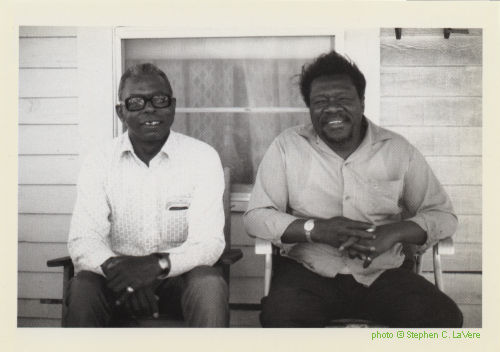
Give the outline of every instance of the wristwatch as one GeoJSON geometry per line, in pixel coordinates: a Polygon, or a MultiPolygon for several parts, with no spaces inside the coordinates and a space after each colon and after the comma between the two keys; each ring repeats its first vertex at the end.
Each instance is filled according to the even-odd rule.
{"type": "Polygon", "coordinates": [[[312,243],[314,243],[311,238],[311,233],[314,228],[315,224],[314,220],[313,219],[309,219],[304,223],[304,227],[305,235],[307,242],[312,243]]]}
{"type": "Polygon", "coordinates": [[[169,274],[171,265],[170,264],[169,254],[167,253],[154,253],[154,254],[158,259],[158,264],[161,270],[161,272],[159,276],[158,275],[158,279],[163,279],[167,278],[168,274],[169,274]]]}

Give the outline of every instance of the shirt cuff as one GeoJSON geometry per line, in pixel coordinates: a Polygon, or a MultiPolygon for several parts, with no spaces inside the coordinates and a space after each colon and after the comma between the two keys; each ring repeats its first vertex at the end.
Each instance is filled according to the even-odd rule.
{"type": "Polygon", "coordinates": [[[281,213],[277,212],[266,219],[264,223],[269,232],[273,236],[270,239],[273,244],[282,246],[281,237],[285,231],[290,225],[293,222],[299,218],[295,216],[285,213],[281,213]]]}
{"type": "Polygon", "coordinates": [[[94,253],[93,258],[95,265],[92,271],[105,277],[106,277],[101,267],[101,266],[104,262],[110,258],[115,256],[114,252],[102,251],[100,252],[94,253]]]}

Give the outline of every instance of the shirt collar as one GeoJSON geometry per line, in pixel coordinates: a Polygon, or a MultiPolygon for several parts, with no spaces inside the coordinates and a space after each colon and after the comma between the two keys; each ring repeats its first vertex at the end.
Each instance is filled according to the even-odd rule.
{"type": "MultiPolygon", "coordinates": [[[[178,142],[179,134],[171,130],[167,139],[167,140],[162,147],[159,152],[169,158],[175,157],[175,155],[179,149],[178,142]]],[[[127,130],[122,135],[121,142],[119,146],[119,155],[122,156],[128,152],[135,154],[134,151],[133,146],[131,142],[127,130]]]]}
{"type": "Polygon", "coordinates": [[[133,153],[133,147],[130,140],[128,133],[128,131],[125,131],[122,135],[121,142],[119,148],[119,152],[120,156],[121,156],[127,152],[129,152],[133,153]]]}
{"type": "MultiPolygon", "coordinates": [[[[362,144],[369,144],[373,145],[385,140],[393,138],[393,135],[388,131],[378,126],[368,119],[369,118],[364,117],[368,125],[366,133],[362,144]]],[[[299,127],[298,134],[306,138],[311,142],[315,142],[320,143],[321,140],[314,129],[312,123],[310,123],[299,127]]]]}
{"type": "Polygon", "coordinates": [[[170,131],[170,132],[166,142],[165,142],[160,151],[160,153],[164,153],[168,158],[176,157],[175,156],[179,150],[179,134],[171,130],[170,131]]]}

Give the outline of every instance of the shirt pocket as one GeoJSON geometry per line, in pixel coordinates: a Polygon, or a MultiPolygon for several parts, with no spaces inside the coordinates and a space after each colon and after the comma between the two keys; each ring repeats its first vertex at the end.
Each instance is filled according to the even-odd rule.
{"type": "Polygon", "coordinates": [[[188,232],[188,214],[191,203],[191,196],[176,196],[174,197],[170,197],[166,200],[162,214],[162,219],[161,223],[162,225],[161,234],[163,245],[169,248],[178,246],[187,240],[188,232]]]}
{"type": "Polygon", "coordinates": [[[402,192],[403,180],[382,180],[370,179],[363,182],[358,193],[357,203],[362,207],[367,215],[375,220],[382,220],[385,218],[401,213],[402,209],[400,203],[402,192]]]}

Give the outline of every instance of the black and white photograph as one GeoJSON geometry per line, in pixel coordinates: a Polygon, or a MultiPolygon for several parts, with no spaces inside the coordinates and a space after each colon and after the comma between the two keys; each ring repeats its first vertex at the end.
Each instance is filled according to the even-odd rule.
{"type": "Polygon", "coordinates": [[[500,166],[494,145],[498,104],[495,94],[499,76],[495,61],[500,58],[500,8],[479,0],[476,9],[468,2],[387,4],[279,1],[235,4],[211,1],[203,5],[167,1],[155,10],[153,3],[116,8],[104,2],[100,13],[96,8],[75,6],[66,20],[35,13],[36,5],[23,4],[6,26],[15,52],[12,69],[4,76],[14,80],[7,97],[13,96],[12,149],[7,151],[6,181],[10,176],[4,225],[12,241],[4,269],[16,281],[6,309],[12,309],[13,349],[36,342],[21,337],[35,334],[45,341],[61,336],[56,349],[74,341],[99,350],[96,335],[106,344],[116,340],[127,351],[172,338],[172,348],[186,344],[186,349],[216,348],[215,340],[224,349],[272,348],[273,343],[288,351],[307,349],[311,341],[320,351],[334,343],[378,349],[383,345],[430,345],[467,343],[473,348],[493,341],[498,292],[495,271],[496,223],[494,169],[500,166]]]}
{"type": "Polygon", "coordinates": [[[120,326],[269,327],[381,326],[394,327],[481,327],[482,32],[481,28],[396,28],[340,29],[328,35],[170,38],[168,28],[20,26],[19,33],[19,267],[18,326],[120,326]],[[112,37],[112,51],[102,50],[112,37]]]}

